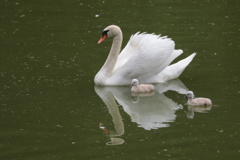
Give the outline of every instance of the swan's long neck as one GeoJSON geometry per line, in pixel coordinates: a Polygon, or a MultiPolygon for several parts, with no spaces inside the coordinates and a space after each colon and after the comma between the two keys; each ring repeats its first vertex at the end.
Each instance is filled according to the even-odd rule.
{"type": "Polygon", "coordinates": [[[122,43],[122,34],[121,32],[113,38],[113,41],[111,49],[109,54],[105,62],[100,71],[104,76],[109,76],[111,75],[117,61],[119,53],[120,53],[120,51],[122,43]]]}

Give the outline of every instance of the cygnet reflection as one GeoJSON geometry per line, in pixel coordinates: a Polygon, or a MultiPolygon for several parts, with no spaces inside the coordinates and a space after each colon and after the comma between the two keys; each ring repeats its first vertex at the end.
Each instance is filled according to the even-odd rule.
{"type": "Polygon", "coordinates": [[[187,117],[191,119],[195,118],[194,117],[194,113],[196,112],[201,113],[207,113],[212,109],[212,105],[204,106],[205,105],[199,106],[188,105],[188,111],[186,113],[187,117]]]}

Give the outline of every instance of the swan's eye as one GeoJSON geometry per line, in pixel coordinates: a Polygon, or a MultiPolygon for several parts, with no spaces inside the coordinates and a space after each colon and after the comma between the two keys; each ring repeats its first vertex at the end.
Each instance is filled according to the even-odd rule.
{"type": "Polygon", "coordinates": [[[104,30],[102,33],[102,37],[107,36],[108,38],[107,34],[109,30],[104,30]]]}

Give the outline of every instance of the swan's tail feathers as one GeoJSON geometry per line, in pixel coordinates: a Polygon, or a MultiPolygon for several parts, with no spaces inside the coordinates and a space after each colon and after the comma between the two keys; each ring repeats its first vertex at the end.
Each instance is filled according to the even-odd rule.
{"type": "Polygon", "coordinates": [[[193,59],[195,57],[196,53],[194,53],[192,54],[186,58],[178,62],[167,67],[161,72],[159,73],[158,80],[162,82],[165,82],[172,79],[178,78],[184,70],[189,64],[193,59]]]}
{"type": "Polygon", "coordinates": [[[179,49],[178,50],[174,50],[173,53],[172,59],[171,59],[170,63],[176,58],[182,54],[183,52],[183,50],[179,49]]]}

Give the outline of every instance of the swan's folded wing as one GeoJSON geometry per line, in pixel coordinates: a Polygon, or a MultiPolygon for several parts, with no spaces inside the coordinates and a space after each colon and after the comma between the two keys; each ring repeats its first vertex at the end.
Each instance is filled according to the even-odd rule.
{"type": "Polygon", "coordinates": [[[137,33],[133,35],[132,35],[129,41],[126,46],[122,51],[119,56],[115,67],[113,72],[115,72],[113,74],[124,76],[134,77],[136,78],[140,76],[148,74],[149,76],[158,74],[160,72],[171,63],[172,60],[182,53],[182,51],[178,52],[174,52],[175,43],[170,38],[164,37],[160,37],[159,35],[142,33],[142,34],[137,33]],[[165,62],[167,61],[168,63],[165,62]]]}
{"type": "Polygon", "coordinates": [[[180,75],[188,65],[193,59],[195,57],[196,53],[194,53],[192,54],[186,58],[176,63],[172,64],[171,65],[166,67],[163,71],[156,76],[157,79],[161,82],[165,82],[179,77],[180,75]]]}

